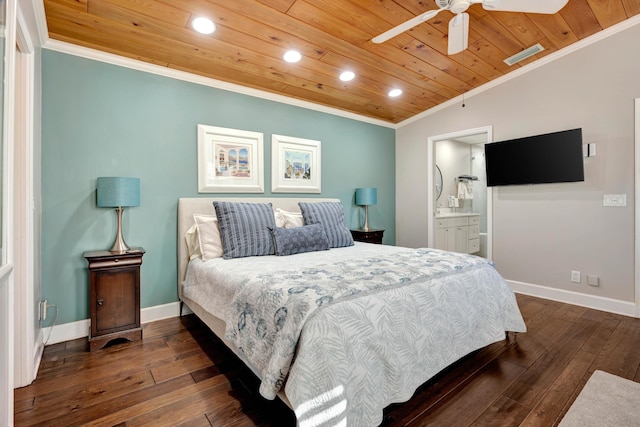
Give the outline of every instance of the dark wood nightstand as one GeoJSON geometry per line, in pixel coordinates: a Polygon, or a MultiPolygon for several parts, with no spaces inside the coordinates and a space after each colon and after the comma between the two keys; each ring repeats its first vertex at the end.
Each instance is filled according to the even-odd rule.
{"type": "Polygon", "coordinates": [[[356,241],[369,243],[382,244],[383,235],[385,230],[376,230],[370,229],[369,231],[359,230],[351,230],[352,237],[356,241]]]}
{"type": "Polygon", "coordinates": [[[140,322],[140,267],[145,251],[141,248],[133,248],[126,252],[94,251],[85,253],[83,257],[87,258],[90,275],[90,305],[91,325],[89,337],[89,346],[91,351],[101,348],[114,339],[122,338],[131,341],[136,341],[142,339],[142,330],[140,322]]]}

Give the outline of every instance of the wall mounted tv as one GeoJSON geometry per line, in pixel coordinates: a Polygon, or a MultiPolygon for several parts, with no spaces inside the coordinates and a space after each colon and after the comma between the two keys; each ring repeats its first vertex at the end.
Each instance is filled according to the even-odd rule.
{"type": "Polygon", "coordinates": [[[485,144],[485,161],[487,182],[487,186],[499,186],[584,181],[582,128],[569,130],[485,144]]]}

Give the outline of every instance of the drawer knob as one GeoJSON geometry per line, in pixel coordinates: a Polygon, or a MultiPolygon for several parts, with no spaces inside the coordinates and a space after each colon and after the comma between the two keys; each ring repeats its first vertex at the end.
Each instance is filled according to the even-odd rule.
{"type": "Polygon", "coordinates": [[[102,306],[104,302],[104,300],[103,299],[98,299],[97,302],[99,306],[102,306]]]}
{"type": "Polygon", "coordinates": [[[114,259],[114,262],[117,263],[119,262],[119,259],[115,258],[117,259],[114,259]]]}

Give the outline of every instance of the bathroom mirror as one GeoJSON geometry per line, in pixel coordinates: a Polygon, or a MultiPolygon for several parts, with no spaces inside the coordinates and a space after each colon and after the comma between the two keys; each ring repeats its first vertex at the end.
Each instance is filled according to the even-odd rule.
{"type": "Polygon", "coordinates": [[[443,187],[443,179],[441,171],[437,164],[436,166],[435,164],[435,197],[436,201],[438,200],[441,195],[443,187]]]}

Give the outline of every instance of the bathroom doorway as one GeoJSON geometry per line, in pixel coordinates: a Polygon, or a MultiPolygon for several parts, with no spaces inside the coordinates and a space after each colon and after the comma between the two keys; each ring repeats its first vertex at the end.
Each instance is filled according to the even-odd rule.
{"type": "Polygon", "coordinates": [[[477,254],[492,260],[492,189],[483,182],[484,172],[484,155],[483,144],[493,141],[491,126],[472,129],[428,137],[428,146],[429,160],[427,166],[428,175],[431,179],[427,186],[427,199],[428,247],[436,247],[436,216],[441,217],[440,213],[461,213],[470,212],[477,213],[481,222],[479,235],[480,243],[480,250],[477,254]],[[472,190],[473,196],[457,197],[458,193],[464,189],[472,190]],[[438,166],[438,144],[442,149],[440,159],[444,165],[438,166]],[[457,162],[467,166],[453,166],[457,162]],[[455,154],[456,149],[461,154],[455,154]]]}

